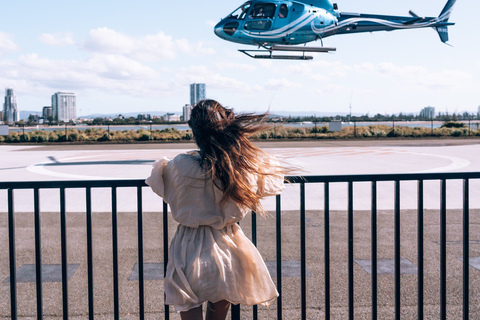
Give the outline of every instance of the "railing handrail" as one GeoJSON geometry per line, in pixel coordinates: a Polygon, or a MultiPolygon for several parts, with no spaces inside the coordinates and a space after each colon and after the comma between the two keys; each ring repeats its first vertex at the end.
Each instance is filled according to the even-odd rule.
{"type": "MultiPolygon", "coordinates": [[[[442,172],[440,173],[406,173],[384,174],[355,174],[333,175],[324,175],[286,176],[285,179],[290,183],[314,183],[337,182],[356,182],[389,181],[395,181],[399,180],[406,181],[433,180],[437,180],[446,179],[450,180],[471,179],[480,179],[480,172],[442,172]]],[[[109,180],[66,180],[44,181],[20,181],[0,182],[0,189],[7,189],[12,188],[14,189],[55,188],[63,187],[68,188],[83,188],[87,187],[94,188],[127,187],[139,187],[147,186],[144,179],[111,179],[109,180]]]]}

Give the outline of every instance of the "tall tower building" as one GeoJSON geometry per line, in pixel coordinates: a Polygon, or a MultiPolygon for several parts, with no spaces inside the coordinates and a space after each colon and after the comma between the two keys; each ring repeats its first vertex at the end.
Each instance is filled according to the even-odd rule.
{"type": "Polygon", "coordinates": [[[206,98],[206,84],[202,83],[194,83],[190,85],[190,104],[191,106],[195,106],[199,101],[207,99],[206,98]]]}
{"type": "Polygon", "coordinates": [[[54,120],[59,121],[64,121],[64,122],[76,119],[76,96],[74,93],[58,92],[52,95],[52,111],[54,120]]]}
{"type": "Polygon", "coordinates": [[[3,120],[6,122],[13,123],[20,120],[19,113],[17,106],[16,95],[15,97],[14,90],[11,88],[6,88],[5,98],[3,110],[3,120]]]}

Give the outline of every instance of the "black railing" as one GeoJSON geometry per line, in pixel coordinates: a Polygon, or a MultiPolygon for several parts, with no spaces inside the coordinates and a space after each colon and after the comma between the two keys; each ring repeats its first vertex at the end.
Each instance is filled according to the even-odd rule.
{"type": "MultiPolygon", "coordinates": [[[[323,300],[323,307],[317,306],[326,320],[332,316],[332,289],[337,289],[332,282],[332,235],[331,219],[335,217],[331,211],[331,184],[342,183],[347,185],[346,221],[347,225],[347,267],[348,297],[346,305],[342,306],[349,319],[355,319],[356,293],[367,289],[355,287],[354,221],[354,184],[370,182],[371,205],[369,210],[371,218],[370,224],[371,280],[371,295],[369,316],[373,319],[382,318],[379,314],[378,239],[378,182],[394,182],[394,206],[393,211],[394,237],[394,317],[399,320],[402,316],[401,245],[402,240],[401,227],[402,218],[400,186],[402,182],[417,181],[416,195],[417,205],[416,223],[417,261],[416,319],[425,319],[425,273],[431,270],[425,270],[424,181],[440,181],[439,223],[439,242],[438,318],[447,319],[447,180],[461,180],[463,185],[462,214],[462,275],[461,279],[462,293],[462,319],[474,319],[480,317],[480,311],[471,309],[469,281],[470,203],[470,181],[480,179],[480,172],[460,173],[390,174],[374,175],[353,175],[288,177],[289,184],[300,186],[299,218],[300,240],[300,291],[296,296],[301,299],[298,319],[308,319],[308,299],[323,300]],[[307,184],[323,184],[323,208],[316,209],[323,214],[323,270],[324,276],[322,288],[308,296],[307,254],[306,201],[306,188],[307,184]]],[[[43,319],[44,307],[43,300],[41,219],[40,200],[40,189],[59,189],[60,212],[62,317],[68,320],[69,314],[68,263],[66,189],[85,189],[85,208],[86,230],[88,315],[89,319],[95,319],[94,268],[94,247],[92,213],[92,189],[109,189],[111,194],[111,212],[113,292],[113,319],[121,319],[120,304],[118,235],[117,188],[136,188],[138,249],[138,314],[140,319],[145,319],[144,236],[143,189],[146,185],[143,180],[103,180],[91,181],[0,182],[0,190],[6,190],[9,263],[10,313],[4,310],[0,316],[15,319],[19,318],[17,299],[17,280],[14,196],[16,191],[24,189],[33,190],[33,201],[35,252],[36,319],[43,319]]],[[[284,318],[284,296],[282,260],[282,222],[282,195],[276,196],[276,282],[279,295],[276,304],[277,319],[284,318]]],[[[164,275],[168,258],[169,224],[168,206],[163,202],[162,214],[163,234],[163,268],[164,275]]],[[[257,215],[252,212],[251,229],[251,241],[257,246],[257,215]]],[[[232,306],[232,319],[240,319],[241,306],[232,306]]],[[[255,306],[251,309],[253,319],[259,319],[259,308],[255,306]]],[[[170,309],[166,305],[163,313],[166,320],[170,318],[170,309]]],[[[478,292],[474,292],[478,301],[478,292]]],[[[2,271],[7,268],[0,266],[2,271]]]]}

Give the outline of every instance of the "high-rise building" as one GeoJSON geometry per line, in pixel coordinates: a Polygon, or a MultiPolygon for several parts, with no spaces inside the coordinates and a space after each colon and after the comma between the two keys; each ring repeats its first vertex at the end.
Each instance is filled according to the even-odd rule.
{"type": "Polygon", "coordinates": [[[51,118],[53,118],[53,114],[52,107],[50,106],[44,106],[42,110],[42,117],[47,121],[51,118]]]}
{"type": "Polygon", "coordinates": [[[58,92],[52,95],[52,107],[53,119],[57,121],[64,121],[64,122],[76,119],[76,96],[74,93],[58,92]]]}
{"type": "Polygon", "coordinates": [[[206,98],[206,84],[202,83],[194,83],[190,85],[190,105],[195,106],[199,101],[207,99],[206,98]]]}
{"type": "Polygon", "coordinates": [[[433,107],[426,107],[422,109],[419,115],[420,118],[431,119],[433,119],[435,116],[435,108],[433,107]]]}
{"type": "Polygon", "coordinates": [[[13,123],[20,120],[19,113],[17,106],[16,95],[15,97],[14,90],[11,88],[6,88],[5,98],[3,110],[3,120],[6,122],[13,123]]]}
{"type": "Polygon", "coordinates": [[[190,120],[190,118],[192,107],[191,105],[186,104],[183,108],[183,121],[185,121],[186,122],[190,120]]]}

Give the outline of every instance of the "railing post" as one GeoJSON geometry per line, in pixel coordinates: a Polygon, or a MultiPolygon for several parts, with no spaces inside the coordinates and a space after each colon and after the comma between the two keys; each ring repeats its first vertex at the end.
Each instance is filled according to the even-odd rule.
{"type": "Polygon", "coordinates": [[[377,297],[378,293],[377,276],[377,182],[372,180],[371,189],[371,247],[371,266],[372,284],[371,282],[372,290],[372,320],[377,319],[377,304],[378,306],[377,297]]]}
{"type": "Polygon", "coordinates": [[[324,242],[325,278],[325,319],[328,320],[330,319],[330,224],[329,187],[329,183],[325,181],[324,188],[324,242]]]}
{"type": "Polygon", "coordinates": [[[119,320],[120,316],[119,315],[119,286],[118,263],[118,222],[117,217],[118,219],[117,212],[117,191],[116,187],[112,187],[112,200],[111,198],[112,204],[112,240],[113,262],[113,290],[114,302],[113,300],[114,306],[114,319],[119,320]]]}
{"type": "MultiPolygon", "coordinates": [[[[257,217],[256,213],[252,211],[251,215],[252,229],[252,242],[255,247],[257,247],[257,217]]],[[[253,320],[257,320],[258,318],[258,307],[259,306],[255,305],[253,307],[253,320]]]]}
{"type": "Polygon", "coordinates": [[[42,320],[43,318],[43,307],[42,284],[42,267],[41,244],[41,232],[40,209],[39,188],[34,188],[34,213],[35,237],[35,252],[36,274],[36,282],[37,304],[37,319],[42,320]]]}
{"type": "Polygon", "coordinates": [[[300,204],[300,238],[301,268],[301,316],[302,320],[306,320],[307,316],[306,315],[306,307],[307,309],[306,302],[306,230],[305,221],[306,217],[305,202],[305,183],[300,183],[300,195],[301,199],[300,204]]]}
{"type": "Polygon", "coordinates": [[[16,269],[15,234],[15,230],[14,207],[14,198],[13,189],[9,188],[8,191],[8,219],[9,241],[9,247],[10,281],[10,289],[11,311],[11,319],[17,319],[17,299],[16,276],[16,269]]]}
{"type": "Polygon", "coordinates": [[[442,178],[441,183],[441,190],[440,194],[441,198],[440,215],[440,320],[447,320],[446,311],[446,180],[442,178]]]}
{"type": "Polygon", "coordinates": [[[89,320],[94,320],[94,291],[93,268],[93,247],[92,216],[91,191],[91,187],[86,187],[86,218],[87,240],[87,258],[88,280],[88,300],[89,316],[89,320]]]}
{"type": "MultiPolygon", "coordinates": [[[[164,279],[166,276],[167,266],[169,254],[169,246],[168,225],[168,205],[164,200],[163,203],[163,250],[164,272],[164,279]]],[[[165,317],[165,320],[169,320],[169,305],[168,305],[164,303],[165,317]]],[[[165,293],[164,295],[164,301],[165,303],[165,293]]]]}
{"type": "Polygon", "coordinates": [[[463,185],[463,320],[469,320],[469,180],[464,178],[463,185]]]}
{"type": "Polygon", "coordinates": [[[61,262],[62,272],[62,289],[63,311],[63,319],[66,320],[68,319],[68,267],[67,244],[67,238],[66,215],[66,202],[65,187],[60,187],[60,214],[61,236],[61,256],[62,264],[61,262]]]}
{"type": "Polygon", "coordinates": [[[277,194],[276,199],[276,244],[277,248],[276,253],[277,275],[277,290],[279,294],[277,301],[277,319],[280,320],[282,319],[282,260],[281,247],[282,249],[281,240],[281,196],[277,194]]]}
{"type": "Polygon", "coordinates": [[[137,219],[138,253],[138,264],[139,286],[139,316],[140,320],[143,320],[145,315],[144,300],[144,268],[143,245],[143,218],[142,195],[142,187],[138,185],[137,190],[137,219]]]}
{"type": "Polygon", "coordinates": [[[348,275],[349,297],[349,303],[348,307],[349,313],[349,319],[352,320],[354,319],[354,239],[353,216],[353,182],[349,180],[348,185],[348,275]]]}
{"type": "Polygon", "coordinates": [[[395,189],[394,228],[394,236],[395,258],[394,262],[395,266],[395,302],[395,319],[400,320],[401,316],[401,237],[400,232],[401,228],[400,205],[400,181],[395,179],[395,189]]]}
{"type": "Polygon", "coordinates": [[[423,180],[418,180],[418,191],[417,222],[418,225],[417,230],[417,241],[418,245],[417,254],[418,273],[417,278],[418,287],[417,292],[418,297],[417,302],[417,306],[418,320],[424,320],[424,203],[423,180]]]}

